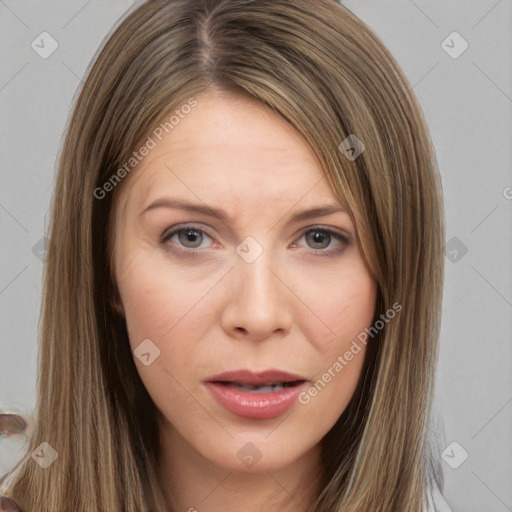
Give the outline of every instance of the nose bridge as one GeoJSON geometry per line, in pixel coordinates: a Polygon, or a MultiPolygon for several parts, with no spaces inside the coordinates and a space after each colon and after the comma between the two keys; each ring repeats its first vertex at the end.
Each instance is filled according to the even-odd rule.
{"type": "MultiPolygon", "coordinates": [[[[224,315],[224,326],[227,330],[241,332],[256,338],[264,338],[277,331],[284,332],[290,329],[292,318],[290,299],[290,293],[279,277],[278,260],[272,248],[266,248],[253,260],[244,257],[243,253],[235,258],[235,266],[232,278],[235,282],[230,291],[224,315]]],[[[250,247],[249,251],[255,249],[250,247]]]]}
{"type": "Polygon", "coordinates": [[[274,273],[270,269],[275,267],[275,258],[272,259],[271,250],[267,250],[253,262],[249,263],[242,261],[237,262],[238,270],[241,280],[244,285],[242,288],[243,293],[249,301],[253,301],[257,304],[269,304],[276,299],[276,295],[279,295],[278,285],[279,283],[274,273]]]}

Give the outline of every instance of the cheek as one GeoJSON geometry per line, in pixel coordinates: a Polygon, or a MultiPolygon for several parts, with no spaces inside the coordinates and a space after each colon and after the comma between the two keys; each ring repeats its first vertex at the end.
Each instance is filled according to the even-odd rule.
{"type": "Polygon", "coordinates": [[[189,274],[181,272],[169,272],[169,265],[156,259],[146,258],[141,255],[124,261],[120,267],[120,275],[118,279],[119,289],[125,313],[126,322],[132,348],[146,338],[152,339],[157,345],[163,344],[165,340],[171,337],[185,325],[193,321],[194,325],[199,325],[198,316],[204,315],[204,306],[201,300],[205,293],[206,284],[202,281],[191,279],[189,274]]]}
{"type": "Polygon", "coordinates": [[[309,417],[319,418],[312,421],[318,423],[317,428],[325,433],[332,428],[346,409],[353,396],[361,374],[366,347],[362,345],[357,348],[357,352],[340,350],[329,357],[323,370],[307,389],[299,397],[299,401],[309,412],[309,417]],[[350,353],[350,360],[345,356],[350,353]]]}
{"type": "Polygon", "coordinates": [[[349,263],[342,270],[335,272],[326,272],[320,267],[315,270],[306,281],[296,288],[297,294],[309,308],[308,314],[304,316],[302,326],[306,333],[307,337],[315,346],[318,351],[331,354],[337,350],[342,350],[347,341],[354,339],[366,328],[370,326],[374,316],[377,287],[375,282],[361,262],[349,263]]]}
{"type": "Polygon", "coordinates": [[[203,324],[207,324],[205,306],[208,302],[199,300],[204,294],[204,287],[191,283],[187,276],[180,273],[172,273],[155,259],[146,259],[142,256],[121,262],[118,282],[119,290],[123,304],[130,345],[139,375],[145,387],[158,409],[165,412],[165,416],[172,421],[180,419],[173,416],[173,411],[178,411],[187,418],[194,418],[195,403],[184,390],[183,384],[186,380],[186,372],[196,367],[197,340],[201,340],[203,324]],[[136,354],[150,352],[150,362],[147,366],[136,354]],[[136,349],[144,347],[144,351],[136,349]]]}
{"type": "Polygon", "coordinates": [[[309,292],[308,301],[316,306],[315,313],[325,327],[322,331],[318,329],[319,321],[310,316],[310,321],[302,325],[308,332],[308,338],[314,345],[320,362],[312,385],[299,397],[299,401],[307,407],[311,407],[321,415],[323,425],[333,425],[345,409],[353,395],[362,371],[366,349],[366,344],[358,339],[361,333],[371,326],[375,310],[375,302],[377,291],[377,285],[362,263],[347,264],[343,271],[327,274],[319,271],[315,281],[316,285],[302,290],[305,297],[309,292]],[[329,328],[326,332],[325,324],[329,328]]]}
{"type": "Polygon", "coordinates": [[[207,277],[199,273],[170,270],[168,262],[149,257],[141,250],[138,256],[134,256],[121,262],[118,283],[124,310],[129,340],[138,372],[148,392],[157,406],[166,411],[166,415],[172,416],[172,411],[168,410],[170,402],[179,411],[192,411],[194,404],[184,389],[193,389],[189,382],[192,368],[202,372],[202,361],[201,354],[209,352],[203,349],[203,345],[208,343],[207,332],[213,321],[215,295],[211,291],[219,277],[211,273],[207,277]],[[137,355],[148,352],[158,355],[147,366],[137,355]]]}

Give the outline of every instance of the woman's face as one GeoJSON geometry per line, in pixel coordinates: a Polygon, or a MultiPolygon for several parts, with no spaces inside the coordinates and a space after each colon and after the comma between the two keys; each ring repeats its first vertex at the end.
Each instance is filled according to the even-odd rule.
{"type": "Polygon", "coordinates": [[[356,243],[354,225],[333,194],[311,149],[292,127],[265,106],[243,96],[208,92],[197,97],[197,105],[162,137],[151,136],[155,144],[128,178],[116,209],[114,267],[134,358],[140,377],[161,415],[160,427],[167,446],[229,470],[251,472],[280,470],[318,453],[321,440],[344,411],[354,391],[362,369],[365,349],[351,350],[353,339],[372,323],[377,286],[364,264],[356,243]]]}

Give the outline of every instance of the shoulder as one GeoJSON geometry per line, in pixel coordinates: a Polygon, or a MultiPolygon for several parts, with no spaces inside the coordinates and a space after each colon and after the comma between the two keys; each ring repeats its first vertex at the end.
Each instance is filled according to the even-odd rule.
{"type": "Polygon", "coordinates": [[[15,501],[11,498],[4,496],[0,496],[0,512],[22,512],[21,510],[15,501]]]}

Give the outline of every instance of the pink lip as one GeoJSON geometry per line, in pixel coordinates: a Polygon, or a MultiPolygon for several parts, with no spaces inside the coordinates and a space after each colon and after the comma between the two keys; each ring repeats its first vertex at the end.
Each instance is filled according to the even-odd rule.
{"type": "Polygon", "coordinates": [[[205,385],[221,405],[233,413],[243,417],[255,419],[268,419],[278,417],[291,408],[306,383],[306,378],[278,370],[271,370],[255,373],[248,370],[238,370],[219,374],[206,381],[205,385]],[[277,381],[282,382],[293,382],[297,381],[295,385],[271,392],[261,393],[252,393],[228,385],[229,382],[248,385],[262,385],[277,381]]]}

